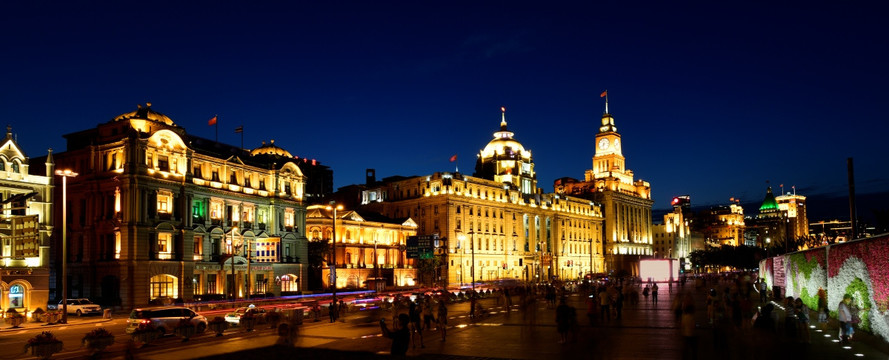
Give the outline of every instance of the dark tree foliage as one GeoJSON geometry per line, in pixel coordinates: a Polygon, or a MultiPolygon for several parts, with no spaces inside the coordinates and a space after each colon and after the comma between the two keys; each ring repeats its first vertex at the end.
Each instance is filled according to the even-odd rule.
{"type": "Polygon", "coordinates": [[[692,252],[689,257],[692,264],[697,268],[703,269],[709,267],[731,267],[738,270],[747,270],[757,268],[760,260],[765,257],[765,251],[757,247],[746,246],[742,245],[737,247],[729,246],[724,246],[717,248],[712,248],[705,250],[697,250],[692,252]]]}
{"type": "Polygon", "coordinates": [[[322,290],[323,285],[322,278],[321,280],[325,260],[330,253],[329,240],[308,241],[308,287],[312,290],[322,290]]]}

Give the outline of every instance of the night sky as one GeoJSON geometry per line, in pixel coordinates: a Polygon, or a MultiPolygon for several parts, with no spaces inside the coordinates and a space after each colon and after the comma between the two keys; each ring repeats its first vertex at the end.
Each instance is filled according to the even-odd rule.
{"type": "Polygon", "coordinates": [[[280,2],[264,1],[254,4],[226,1],[171,3],[5,1],[0,6],[0,120],[11,126],[29,157],[43,156],[50,146],[58,153],[66,148],[62,135],[90,128],[148,102],[192,134],[214,139],[214,130],[206,121],[218,113],[220,141],[238,146],[241,140],[233,129],[243,124],[245,147],[254,148],[271,139],[295,155],[319,160],[334,169],[335,187],[364,182],[364,169],[376,168],[377,178],[455,170],[448,158],[457,153],[459,169],[471,175],[477,154],[498,130],[501,106],[506,106],[509,128],[533,155],[540,187],[551,193],[553,180],[565,176],[582,179],[594,153],[594,139],[605,104],[599,95],[606,88],[629,168],[651,184],[656,208],[667,208],[673,195],[691,194],[694,205],[727,204],[730,197],[761,202],[767,185],[795,185],[801,195],[846,193],[846,158],[854,157],[858,194],[889,190],[887,99],[889,82],[887,12],[878,2],[860,2],[853,9],[840,2],[783,7],[769,2],[699,2],[678,9],[672,2],[638,2],[629,8],[619,1],[545,2],[445,1],[280,2]]]}

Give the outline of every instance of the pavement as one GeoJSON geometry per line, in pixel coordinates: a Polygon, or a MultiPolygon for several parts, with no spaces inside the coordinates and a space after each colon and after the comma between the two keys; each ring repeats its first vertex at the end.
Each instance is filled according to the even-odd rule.
{"type": "MultiPolygon", "coordinates": [[[[67,324],[59,323],[50,324],[43,322],[39,322],[27,321],[17,327],[12,327],[2,322],[3,327],[0,327],[0,334],[7,332],[17,332],[25,330],[31,330],[52,331],[55,329],[63,327],[74,327],[82,325],[93,325],[97,323],[101,323],[110,321],[113,319],[107,319],[100,315],[85,316],[79,317],[70,314],[67,319],[67,324]]],[[[117,318],[121,318],[122,316],[117,316],[117,318]]]]}
{"type": "MultiPolygon", "coordinates": [[[[774,333],[757,333],[752,330],[730,328],[715,328],[706,321],[705,291],[712,285],[696,288],[690,285],[669,287],[662,284],[658,304],[643,297],[638,305],[625,304],[622,319],[586,318],[585,298],[578,294],[567,297],[567,303],[577,309],[580,325],[575,338],[566,343],[560,343],[555,323],[555,309],[539,301],[534,312],[507,311],[490,298],[481,302],[492,315],[476,321],[468,320],[468,302],[449,305],[450,323],[445,342],[441,340],[438,332],[427,331],[424,339],[425,347],[410,348],[408,357],[423,359],[553,359],[557,358],[650,359],[718,359],[722,360],[771,359],[888,359],[889,355],[878,339],[856,336],[856,341],[844,346],[838,342],[836,324],[828,324],[828,329],[810,328],[811,344],[806,344],[782,337],[780,329],[774,333]],[[686,348],[671,306],[674,299],[687,291],[693,295],[698,309],[695,313],[697,346],[686,348]]],[[[228,330],[223,338],[205,335],[186,343],[171,337],[159,340],[135,352],[137,359],[228,359],[294,357],[317,359],[387,358],[391,341],[381,336],[378,322],[359,318],[363,313],[354,312],[347,315],[344,322],[329,323],[324,317],[318,322],[308,321],[301,327],[296,347],[280,346],[273,330],[257,325],[257,331],[245,334],[236,329],[228,330]]],[[[125,345],[121,343],[113,346],[103,358],[124,358],[125,345]]],[[[69,319],[69,325],[95,323],[99,318],[69,319]]],[[[778,309],[778,317],[783,319],[783,312],[778,309]]],[[[78,358],[73,355],[60,358],[78,358]]]]}

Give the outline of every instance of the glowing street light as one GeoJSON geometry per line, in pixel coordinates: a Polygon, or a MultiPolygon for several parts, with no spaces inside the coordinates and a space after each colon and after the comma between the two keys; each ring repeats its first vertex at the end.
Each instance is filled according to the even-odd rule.
{"type": "Polygon", "coordinates": [[[67,293],[67,256],[68,258],[67,248],[67,177],[75,177],[79,174],[69,169],[63,170],[56,170],[54,174],[62,177],[62,219],[63,223],[62,230],[62,298],[62,318],[61,323],[67,323],[67,293]]]}
{"type": "Polygon", "coordinates": [[[336,295],[337,286],[336,271],[336,230],[337,210],[342,210],[343,206],[338,204],[334,201],[330,201],[329,206],[325,209],[333,211],[333,225],[332,240],[332,259],[331,274],[332,294],[333,304],[335,304],[337,300],[336,295]]]}

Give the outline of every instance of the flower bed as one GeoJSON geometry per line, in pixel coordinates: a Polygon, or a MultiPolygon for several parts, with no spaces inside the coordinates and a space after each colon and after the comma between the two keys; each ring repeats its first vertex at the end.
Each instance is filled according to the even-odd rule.
{"type": "Polygon", "coordinates": [[[82,344],[93,353],[101,352],[106,348],[114,343],[114,336],[104,328],[100,327],[93,330],[86,334],[82,339],[82,344]]]}
{"type": "Polygon", "coordinates": [[[49,331],[45,331],[28,340],[28,341],[25,345],[25,351],[30,350],[32,356],[34,356],[40,359],[49,359],[55,353],[62,351],[63,347],[63,343],[59,340],[49,331]]]}

